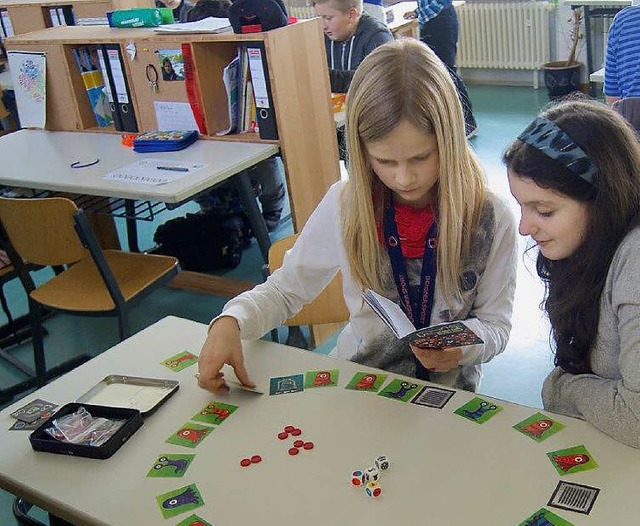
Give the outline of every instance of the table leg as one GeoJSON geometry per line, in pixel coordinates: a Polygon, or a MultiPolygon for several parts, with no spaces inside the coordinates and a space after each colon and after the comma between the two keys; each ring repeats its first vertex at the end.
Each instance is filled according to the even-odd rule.
{"type": "Polygon", "coordinates": [[[593,97],[595,93],[594,84],[589,80],[590,74],[594,71],[593,64],[592,42],[591,37],[591,15],[589,6],[584,5],[583,8],[584,17],[585,37],[587,61],[587,78],[589,82],[589,95],[593,97]]]}
{"type": "Polygon", "coordinates": [[[127,233],[127,238],[130,252],[140,252],[138,241],[137,230],[137,225],[135,217],[135,201],[127,199],[125,202],[126,221],[127,233]]]}
{"type": "Polygon", "coordinates": [[[262,254],[264,262],[268,264],[268,255],[271,242],[268,231],[255,197],[248,172],[245,170],[236,175],[235,180],[239,195],[245,210],[248,214],[253,233],[256,238],[262,254]]]}

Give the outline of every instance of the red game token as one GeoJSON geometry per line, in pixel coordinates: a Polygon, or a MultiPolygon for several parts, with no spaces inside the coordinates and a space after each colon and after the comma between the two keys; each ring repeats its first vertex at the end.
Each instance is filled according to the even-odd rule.
{"type": "Polygon", "coordinates": [[[288,450],[289,455],[291,455],[293,456],[298,454],[299,452],[298,448],[294,447],[293,447],[288,450]]]}
{"type": "Polygon", "coordinates": [[[313,442],[306,442],[303,444],[303,448],[306,450],[310,450],[314,448],[314,446],[313,442]]]}
{"type": "Polygon", "coordinates": [[[281,432],[276,436],[281,440],[283,440],[289,437],[288,432],[281,432]]]}
{"type": "Polygon", "coordinates": [[[289,432],[294,436],[298,436],[302,433],[301,429],[295,428],[289,432]]]}
{"type": "Polygon", "coordinates": [[[294,432],[295,427],[290,425],[288,425],[284,427],[284,432],[291,433],[293,430],[294,432]]]}
{"type": "Polygon", "coordinates": [[[240,465],[243,467],[247,467],[251,465],[251,460],[247,458],[240,460],[240,465]]]}
{"type": "Polygon", "coordinates": [[[260,455],[255,455],[250,458],[251,463],[257,463],[261,462],[262,459],[260,455]]]}
{"type": "Polygon", "coordinates": [[[302,440],[297,440],[293,442],[294,447],[298,448],[303,447],[304,443],[302,440]]]}

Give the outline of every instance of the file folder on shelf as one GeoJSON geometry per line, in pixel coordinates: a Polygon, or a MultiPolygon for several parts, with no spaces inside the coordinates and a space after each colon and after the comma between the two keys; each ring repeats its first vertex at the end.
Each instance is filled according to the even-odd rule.
{"type": "Polygon", "coordinates": [[[100,48],[102,57],[101,61],[101,65],[106,71],[105,87],[109,83],[109,91],[111,92],[110,103],[115,125],[117,131],[133,132],[137,132],[138,128],[125,71],[125,69],[119,44],[103,44],[100,48]]]}
{"type": "Polygon", "coordinates": [[[268,72],[267,64],[264,47],[262,43],[249,43],[246,47],[256,108],[256,113],[260,138],[278,140],[277,126],[268,72]]]}

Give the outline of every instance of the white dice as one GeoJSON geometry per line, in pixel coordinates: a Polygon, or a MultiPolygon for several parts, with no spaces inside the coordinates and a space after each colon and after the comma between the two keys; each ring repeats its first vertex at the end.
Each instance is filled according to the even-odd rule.
{"type": "Polygon", "coordinates": [[[367,482],[378,481],[380,476],[380,473],[377,467],[373,466],[369,466],[364,472],[365,479],[367,482]]]}
{"type": "Polygon", "coordinates": [[[383,471],[387,470],[390,466],[390,462],[387,456],[385,455],[380,455],[375,459],[374,464],[377,469],[381,471],[383,471]]]}

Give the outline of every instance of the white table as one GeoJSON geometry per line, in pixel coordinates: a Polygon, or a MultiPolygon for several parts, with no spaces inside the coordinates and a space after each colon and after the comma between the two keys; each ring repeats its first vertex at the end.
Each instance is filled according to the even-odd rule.
{"type": "Polygon", "coordinates": [[[240,194],[247,209],[265,261],[268,257],[269,236],[256,203],[246,169],[277,153],[279,149],[277,145],[269,144],[206,140],[200,140],[189,147],[177,152],[137,153],[131,148],[122,146],[120,134],[31,130],[22,130],[0,137],[0,159],[3,167],[0,173],[0,183],[10,186],[134,200],[152,200],[176,206],[190,199],[199,193],[233,176],[238,176],[240,194]],[[128,165],[145,157],[170,161],[180,161],[207,164],[206,169],[197,171],[183,178],[157,186],[104,179],[102,175],[128,165]],[[98,163],[85,168],[73,169],[70,165],[75,162],[82,164],[93,162],[97,159],[98,163]]]}
{"type": "Polygon", "coordinates": [[[602,68],[590,74],[589,78],[590,82],[603,83],[604,83],[605,69],[603,66],[602,68]]]}
{"type": "Polygon", "coordinates": [[[503,411],[481,426],[452,413],[474,394],[458,391],[442,410],[401,403],[372,394],[343,389],[360,365],[263,341],[245,344],[246,362],[254,380],[263,383],[272,377],[314,370],[340,369],[339,385],[278,396],[258,395],[234,388],[226,395],[211,395],[195,386],[195,366],[174,374],[158,362],[186,349],[197,353],[207,331],[205,325],[169,316],[0,413],[0,486],[72,522],[89,525],[175,525],[189,514],[165,521],[156,505],[155,496],[195,482],[206,504],[194,512],[216,526],[281,525],[286,524],[367,526],[371,524],[515,526],[543,506],[577,526],[610,526],[638,524],[640,501],[636,495],[640,482],[640,451],[617,443],[582,421],[556,415],[566,428],[539,444],[510,428],[538,410],[500,401],[503,411]],[[34,397],[63,404],[76,399],[109,373],[180,380],[180,391],[154,414],[112,458],[104,461],[33,452],[24,433],[6,431],[13,421],[8,414],[34,397]],[[560,478],[545,453],[583,443],[599,463],[599,468],[562,477],[568,481],[602,488],[589,516],[545,506],[560,478]],[[237,411],[194,450],[165,443],[166,439],[209,402],[215,400],[240,406],[237,411]],[[381,477],[383,496],[375,502],[348,484],[352,469],[366,468],[379,453],[389,455],[393,467],[381,477]],[[160,453],[191,453],[197,455],[183,478],[146,478],[146,474],[160,453]],[[314,441],[315,449],[290,457],[287,452],[291,440],[279,441],[275,435],[288,423],[303,429],[302,439],[314,441]],[[263,463],[241,469],[240,459],[260,453],[263,463]]]}

